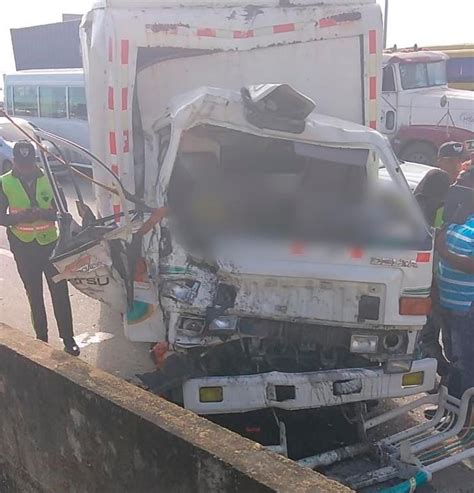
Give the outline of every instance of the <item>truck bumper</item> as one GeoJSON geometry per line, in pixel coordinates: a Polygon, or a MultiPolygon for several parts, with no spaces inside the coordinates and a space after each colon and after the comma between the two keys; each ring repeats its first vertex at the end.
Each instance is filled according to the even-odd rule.
{"type": "Polygon", "coordinates": [[[365,401],[408,396],[432,390],[435,384],[437,362],[434,358],[413,361],[411,372],[407,373],[384,373],[383,369],[347,369],[300,373],[289,373],[273,372],[253,375],[197,378],[188,380],[183,386],[184,407],[202,415],[236,413],[272,408],[292,410],[312,409],[365,401]],[[405,375],[411,375],[408,379],[405,375]]]}

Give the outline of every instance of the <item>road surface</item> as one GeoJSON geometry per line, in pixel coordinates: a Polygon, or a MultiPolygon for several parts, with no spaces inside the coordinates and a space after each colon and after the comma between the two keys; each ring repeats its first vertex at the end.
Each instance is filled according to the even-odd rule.
{"type": "MultiPolygon", "coordinates": [[[[74,316],[76,336],[86,345],[82,349],[81,358],[91,364],[125,379],[132,379],[136,374],[153,370],[153,365],[149,356],[149,345],[128,342],[123,336],[121,318],[108,307],[83,295],[71,286],[70,293],[74,316]]],[[[0,227],[0,321],[33,335],[27,299],[12,256],[8,248],[8,244],[4,229],[0,227]]],[[[474,472],[463,466],[455,466],[436,475],[432,484],[420,490],[420,492],[457,493],[474,493],[474,472]]],[[[57,329],[47,287],[45,291],[49,324],[50,344],[62,350],[62,345],[57,333],[57,329]]],[[[86,199],[92,207],[94,202],[91,188],[83,182],[82,187],[86,199]]],[[[66,182],[63,187],[73,210],[72,187],[66,182]]],[[[424,419],[420,412],[410,417],[411,425],[424,419]]],[[[400,422],[392,424],[394,433],[397,426],[408,425],[400,422]]]]}

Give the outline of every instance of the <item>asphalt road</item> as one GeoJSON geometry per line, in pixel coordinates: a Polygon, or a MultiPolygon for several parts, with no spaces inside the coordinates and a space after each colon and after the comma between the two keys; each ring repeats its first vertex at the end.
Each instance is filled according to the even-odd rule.
{"type": "MultiPolygon", "coordinates": [[[[90,364],[123,378],[130,379],[136,374],[154,369],[149,354],[149,344],[130,343],[123,335],[120,315],[104,305],[84,296],[74,288],[70,286],[70,295],[73,309],[75,325],[75,333],[83,345],[81,358],[90,364]]],[[[8,244],[4,229],[0,227],[0,321],[24,331],[33,336],[27,299],[12,256],[8,248],[8,244]]],[[[435,475],[433,482],[429,486],[416,491],[424,492],[453,493],[474,493],[474,472],[461,465],[451,468],[435,475]]],[[[53,314],[49,293],[45,284],[46,302],[49,322],[50,344],[58,348],[62,348],[53,314]]],[[[400,429],[424,420],[422,412],[411,414],[408,420],[399,420],[391,424],[389,430],[393,433],[400,429]]],[[[92,207],[94,203],[92,189],[83,182],[82,187],[86,200],[92,207]]],[[[69,201],[71,211],[73,211],[72,187],[65,182],[64,187],[69,201]]],[[[388,404],[394,406],[404,401],[398,400],[388,404]]]]}

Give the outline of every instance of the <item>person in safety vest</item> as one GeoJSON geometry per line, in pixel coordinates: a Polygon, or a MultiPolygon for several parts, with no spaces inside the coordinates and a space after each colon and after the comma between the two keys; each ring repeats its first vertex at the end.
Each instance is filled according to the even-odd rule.
{"type": "Polygon", "coordinates": [[[43,273],[45,276],[50,290],[55,315],[65,351],[72,355],[77,356],[81,353],[73,337],[73,321],[67,283],[65,280],[55,283],[52,279],[59,273],[49,260],[58,238],[58,232],[56,224],[57,214],[52,189],[48,179],[37,165],[35,148],[30,142],[21,141],[16,143],[13,150],[14,159],[13,170],[0,177],[0,225],[6,226],[9,243],[30,303],[32,320],[37,339],[48,342],[47,318],[43,296],[43,273]]]}

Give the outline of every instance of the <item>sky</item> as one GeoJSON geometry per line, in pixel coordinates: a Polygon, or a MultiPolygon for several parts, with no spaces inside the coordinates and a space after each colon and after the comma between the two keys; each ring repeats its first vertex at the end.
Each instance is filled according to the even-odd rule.
{"type": "MultiPolygon", "coordinates": [[[[388,46],[392,46],[395,42],[398,46],[410,46],[416,43],[420,45],[474,43],[474,30],[473,26],[474,12],[474,0],[389,0],[389,19],[388,46]]],[[[2,0],[2,14],[0,18],[0,74],[15,70],[9,29],[60,21],[62,13],[85,13],[93,2],[89,0],[2,0]]],[[[376,0],[383,6],[385,0],[376,0]]]]}

